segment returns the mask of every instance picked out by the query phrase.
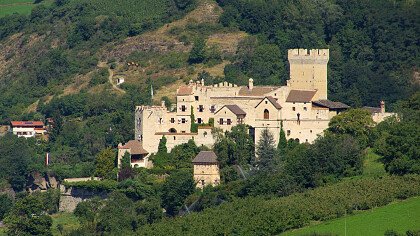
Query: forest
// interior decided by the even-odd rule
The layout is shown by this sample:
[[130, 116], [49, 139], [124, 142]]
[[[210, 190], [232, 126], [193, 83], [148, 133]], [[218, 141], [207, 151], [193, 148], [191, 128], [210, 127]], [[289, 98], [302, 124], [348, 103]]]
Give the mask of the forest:
[[[55, 0], [53, 4], [36, 6], [29, 15], [8, 15], [0, 18], [0, 60], [5, 63], [0, 69], [0, 123], [6, 125], [12, 120], [44, 120], [51, 117], [55, 122], [48, 142], [32, 139], [21, 139], [9, 134], [0, 138], [0, 190], [9, 189], [17, 194], [13, 197], [0, 191], [0, 220], [4, 221], [9, 235], [39, 234], [51, 235], [52, 219], [50, 215], [58, 212], [59, 193], [54, 190], [29, 195], [26, 191], [34, 174], [54, 176], [59, 180], [72, 177], [98, 176], [104, 180], [65, 184], [69, 187], [108, 192], [108, 200], [97, 198], [79, 204], [74, 213], [79, 223], [77, 229], [57, 229], [65, 235], [165, 235], [170, 228], [175, 236], [200, 232], [207, 235], [235, 234], [240, 235], [273, 235], [317, 221], [341, 217], [346, 212], [370, 209], [413, 196], [419, 196], [420, 152], [420, 99], [418, 70], [420, 62], [420, 5], [418, 1], [306, 0], [218, 0], [217, 5], [223, 10], [215, 25], [191, 24], [185, 32], [170, 31], [192, 47], [189, 53], [173, 51], [163, 54], [155, 52], [135, 52], [128, 59], [135, 61], [159, 60], [168, 68], [192, 70], [198, 65], [211, 65], [224, 62], [223, 76], [213, 76], [206, 72], [199, 73], [198, 78], [180, 78], [176, 76], [146, 77], [139, 83], [126, 83], [120, 87], [126, 92], [120, 95], [110, 91], [108, 70], [97, 67], [99, 61], [105, 60], [103, 52], [128, 39], [151, 32], [183, 17], [197, 7], [199, 1], [187, 0], [132, 1], [84, 1]], [[288, 76], [287, 50], [291, 48], [329, 48], [328, 81], [329, 99], [346, 103], [354, 108], [333, 118], [325, 135], [311, 144], [301, 144], [287, 139], [283, 131], [277, 135], [266, 131], [256, 146], [247, 131], [248, 127], [240, 125], [225, 133], [213, 129], [218, 138], [213, 148], [220, 164], [222, 185], [196, 190], [192, 174], [192, 159], [201, 151], [209, 148], [196, 145], [192, 140], [167, 152], [165, 137], [160, 140], [158, 153], [151, 156], [155, 166], [151, 169], [133, 169], [125, 156], [120, 170], [115, 163], [117, 145], [134, 138], [134, 106], [152, 104], [151, 87], [156, 91], [177, 81], [206, 78], [206, 83], [226, 81], [244, 86], [251, 76], [257, 85], [285, 85]], [[239, 41], [234, 55], [225, 56], [215, 47], [205, 46], [209, 36], [218, 30], [225, 32], [246, 32], [246, 37]], [[398, 113], [398, 117], [389, 119], [375, 126], [368, 111], [359, 108], [363, 106], [377, 106], [380, 100], [386, 101], [388, 110]], [[366, 176], [365, 161], [370, 152], [380, 155], [380, 176]], [[63, 91], [85, 73], [90, 75], [86, 89], [69, 94]], [[125, 62], [120, 57], [107, 62], [111, 68]], [[43, 158], [47, 152], [51, 154], [50, 166], [44, 166]], [[9, 43], [18, 45], [19, 51], [8, 50]], [[280, 145], [274, 146], [273, 136], [280, 136]], [[174, 101], [164, 96], [167, 105]]]

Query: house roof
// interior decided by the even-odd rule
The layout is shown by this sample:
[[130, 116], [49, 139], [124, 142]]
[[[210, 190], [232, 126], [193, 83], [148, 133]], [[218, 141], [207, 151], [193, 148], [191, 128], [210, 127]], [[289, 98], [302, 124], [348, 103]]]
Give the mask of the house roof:
[[184, 86], [180, 86], [177, 92], [177, 95], [191, 95], [192, 93], [192, 87], [183, 85]]
[[196, 164], [201, 163], [212, 163], [216, 164], [218, 163], [216, 154], [212, 151], [202, 151], [193, 159], [192, 163]]
[[11, 121], [12, 128], [13, 127], [31, 127], [40, 126], [44, 126], [44, 123], [41, 121]]
[[255, 108], [257, 107], [266, 99], [270, 101], [276, 109], [281, 109], [282, 107], [277, 101], [274, 97], [268, 96], [266, 97], [259, 102], [255, 107]]
[[148, 154], [148, 150], [147, 152], [144, 148], [143, 150], [142, 143], [140, 141], [136, 140], [129, 140], [125, 145], [117, 147], [119, 148], [117, 149], [130, 149], [130, 153], [135, 155], [142, 154]]
[[238, 93], [238, 96], [264, 96], [264, 95], [273, 91], [279, 87], [267, 86], [263, 86], [265, 87], [260, 86], [256, 86], [251, 90], [246, 86], [242, 86], [244, 87], [241, 87]]
[[349, 108], [349, 106], [343, 103], [339, 102], [335, 102], [328, 100], [319, 100], [311, 102], [316, 105], [326, 107], [332, 109], [345, 109]]
[[316, 93], [316, 91], [314, 90], [291, 90], [286, 100], [286, 102], [310, 102]]
[[369, 107], [366, 106], [362, 108], [365, 109], [369, 111], [371, 113], [381, 113], [381, 108], [379, 107]]
[[242, 115], [245, 116], [246, 114], [246, 112], [242, 110], [239, 106], [235, 105], [226, 105], [224, 106], [215, 113], [217, 113], [223, 109], [224, 107], [228, 108], [231, 112], [238, 116], [238, 115]]

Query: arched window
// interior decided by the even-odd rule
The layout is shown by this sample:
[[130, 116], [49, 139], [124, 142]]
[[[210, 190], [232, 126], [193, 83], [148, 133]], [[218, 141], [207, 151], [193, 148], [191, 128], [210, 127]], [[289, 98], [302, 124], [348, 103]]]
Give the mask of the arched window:
[[168, 132], [173, 133], [177, 133], [176, 129], [174, 128], [172, 128], [168, 130], [170, 131]]
[[264, 119], [269, 119], [269, 112], [266, 108], [264, 111]]

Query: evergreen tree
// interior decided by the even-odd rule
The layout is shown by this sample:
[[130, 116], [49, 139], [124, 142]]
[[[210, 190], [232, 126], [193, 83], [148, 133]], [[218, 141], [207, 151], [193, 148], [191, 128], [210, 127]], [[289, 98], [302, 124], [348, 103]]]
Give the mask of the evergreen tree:
[[271, 133], [268, 129], [264, 129], [261, 134], [261, 137], [257, 144], [257, 148], [256, 152], [257, 156], [257, 164], [259, 168], [263, 170], [268, 168], [273, 164], [275, 156], [276, 150], [275, 151], [274, 140], [273, 136]]
[[194, 64], [201, 63], [205, 60], [206, 56], [205, 57], [206, 53], [205, 49], [206, 43], [204, 39], [204, 38], [201, 38], [201, 37], [196, 40], [195, 41], [192, 49], [190, 53], [189, 58], [188, 60], [190, 64]]
[[277, 150], [280, 156], [284, 156], [286, 152], [287, 146], [287, 141], [285, 133], [283, 127], [282, 123], [280, 132], [279, 141], [277, 148]]
[[165, 136], [161, 136], [163, 137], [161, 138], [158, 146], [158, 154], [166, 154], [167, 152], [167, 148], [166, 146], [167, 140]]

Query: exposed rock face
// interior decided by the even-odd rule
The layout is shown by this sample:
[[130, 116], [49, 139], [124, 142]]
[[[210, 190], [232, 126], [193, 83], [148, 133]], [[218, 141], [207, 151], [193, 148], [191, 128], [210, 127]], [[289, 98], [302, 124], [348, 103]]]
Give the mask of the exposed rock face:
[[55, 177], [47, 175], [43, 176], [38, 172], [37, 172], [33, 174], [29, 177], [27, 188], [28, 187], [29, 192], [40, 191], [45, 191], [51, 188], [54, 189], [58, 188], [59, 184]]
[[103, 199], [107, 197], [108, 193], [106, 191], [102, 191], [100, 192], [77, 188], [65, 188], [63, 185], [60, 189], [61, 194], [60, 199], [59, 207], [59, 211], [69, 212], [73, 212], [75, 209], [78, 203], [82, 202], [95, 197], [99, 197]]

